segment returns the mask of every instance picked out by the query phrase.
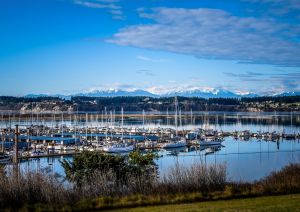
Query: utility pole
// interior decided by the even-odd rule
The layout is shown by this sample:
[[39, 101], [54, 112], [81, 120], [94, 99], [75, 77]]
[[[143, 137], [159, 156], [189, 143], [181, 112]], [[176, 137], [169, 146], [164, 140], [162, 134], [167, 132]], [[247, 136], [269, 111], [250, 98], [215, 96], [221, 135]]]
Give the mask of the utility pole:
[[2, 129], [2, 133], [1, 137], [2, 143], [2, 149], [1, 150], [3, 154], [4, 152], [4, 147], [5, 135], [5, 131], [6, 130]]
[[15, 147], [15, 152], [13, 160], [13, 161], [16, 165], [18, 162], [18, 146], [19, 132], [19, 126], [17, 125], [15, 125], [15, 142], [14, 149]]

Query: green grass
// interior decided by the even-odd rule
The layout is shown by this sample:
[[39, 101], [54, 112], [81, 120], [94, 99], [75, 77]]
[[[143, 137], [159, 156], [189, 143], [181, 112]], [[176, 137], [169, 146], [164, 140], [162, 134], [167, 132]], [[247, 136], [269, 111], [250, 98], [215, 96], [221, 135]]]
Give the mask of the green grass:
[[179, 204], [156, 206], [152, 206], [132, 208], [121, 209], [115, 210], [109, 210], [111, 211], [126, 212], [124, 211], [141, 212], [149, 212], [147, 211], [156, 212], [163, 212], [172, 211], [172, 212], [191, 211], [250, 211], [300, 211], [300, 194], [292, 194], [294, 195], [271, 196], [265, 197], [251, 198], [241, 199], [227, 200], [223, 200], [203, 202], [184, 204]]

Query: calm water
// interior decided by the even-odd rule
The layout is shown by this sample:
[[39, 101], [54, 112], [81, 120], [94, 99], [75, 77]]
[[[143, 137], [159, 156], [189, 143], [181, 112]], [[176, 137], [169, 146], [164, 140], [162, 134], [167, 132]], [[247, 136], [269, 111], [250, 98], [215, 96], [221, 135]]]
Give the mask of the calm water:
[[[300, 162], [300, 141], [288, 141], [284, 140], [279, 142], [263, 141], [258, 141], [254, 139], [247, 141], [236, 140], [230, 137], [225, 139], [220, 150], [213, 153], [207, 154], [207, 150], [196, 150], [193, 147], [189, 149], [188, 148], [174, 149], [170, 151], [162, 150], [158, 152], [161, 157], [155, 162], [158, 164], [160, 173], [162, 175], [166, 173], [170, 167], [172, 167], [177, 163], [185, 166], [189, 166], [195, 163], [210, 164], [217, 164], [222, 163], [226, 164], [227, 170], [227, 175], [228, 179], [233, 180], [253, 181], [267, 175], [274, 170], [278, 170], [290, 163]], [[59, 161], [65, 158], [72, 161], [72, 157], [57, 157], [53, 158], [41, 158], [40, 160], [32, 159], [28, 161], [23, 161], [21, 164], [22, 169], [27, 170], [43, 170], [50, 173], [64, 175], [64, 171], [59, 162]]]
[[[236, 140], [231, 137], [227, 137], [223, 143], [221, 148], [214, 152], [211, 149], [207, 150], [197, 150], [194, 148], [190, 149], [186, 148], [169, 151], [163, 150], [159, 151], [160, 158], [156, 161], [159, 167], [160, 174], [162, 175], [167, 172], [169, 168], [173, 166], [177, 163], [188, 166], [194, 163], [217, 164], [222, 163], [226, 164], [228, 180], [236, 180], [253, 181], [267, 175], [273, 171], [278, 170], [290, 163], [296, 162], [300, 162], [300, 144], [298, 140], [283, 140], [279, 142], [265, 141], [259, 141], [255, 139], [251, 139], [248, 141]], [[300, 114], [294, 113], [227, 113], [218, 112], [214, 113], [200, 113], [188, 114], [179, 119], [179, 129], [207, 128], [226, 131], [249, 130], [253, 132], [259, 131], [273, 131], [291, 133], [300, 133]], [[44, 170], [50, 173], [64, 175], [64, 171], [60, 165], [59, 160], [63, 159], [61, 156], [56, 158], [43, 158], [36, 160], [23, 161], [21, 164], [22, 169], [29, 170]], [[123, 123], [128, 126], [139, 126], [143, 125], [146, 127], [174, 127], [174, 117], [170, 115], [167, 117], [161, 117], [149, 118], [145, 117], [144, 122], [142, 117], [136, 118], [126, 118]], [[106, 120], [101, 118], [101, 114], [91, 114], [88, 121], [84, 120], [75, 121], [78, 125], [84, 127], [86, 124], [95, 126], [108, 125], [113, 122], [117, 125], [120, 120], [116, 118], [113, 120]], [[63, 121], [45, 121], [40, 117], [34, 123], [42, 123], [51, 126], [63, 124], [68, 125], [75, 124], [74, 120], [63, 119]], [[11, 121], [11, 123], [6, 122], [2, 122], [0, 126], [5, 126], [20, 122], [24, 124], [29, 123], [19, 120]], [[66, 158], [72, 160], [71, 156]]]
[[274, 170], [278, 170], [290, 163], [296, 162], [300, 162], [300, 145], [299, 141], [286, 141], [284, 140], [278, 143], [269, 141], [258, 141], [254, 139], [247, 141], [236, 140], [230, 137], [223, 142], [223, 146], [220, 150], [208, 155], [205, 150], [191, 151], [183, 150], [177, 155], [169, 151], [163, 150], [162, 155], [164, 156], [158, 160], [159, 168], [162, 174], [177, 162], [187, 166], [196, 163], [217, 164], [222, 163], [226, 164], [227, 170], [227, 177], [231, 180], [241, 180], [252, 181], [258, 179], [267, 175]]
[[[179, 129], [208, 128], [230, 132], [238, 130], [251, 130], [252, 132], [261, 131], [273, 131], [289, 133], [296, 133], [300, 132], [300, 112], [287, 112], [277, 113], [273, 112], [265, 113], [241, 112], [194, 112], [190, 114], [187, 112], [182, 112], [182, 115], [178, 115], [178, 123]], [[103, 114], [89, 113], [86, 121], [86, 113], [77, 114], [61, 113], [57, 113], [48, 115], [48, 119], [43, 118], [44, 114], [33, 114], [32, 117], [26, 120], [15, 117], [15, 115], [11, 114], [9, 119], [5, 121], [0, 121], [0, 128], [5, 127], [14, 126], [15, 124], [24, 125], [29, 125], [33, 124], [46, 125], [51, 127], [58, 126], [62, 124], [70, 126], [75, 124], [80, 127], [91, 126], [101, 126], [120, 125], [121, 122], [120, 117], [114, 115], [112, 116], [108, 115], [106, 119]], [[141, 113], [139, 117], [125, 117], [124, 121], [124, 125], [129, 127], [142, 126], [153, 128], [156, 127], [174, 127], [174, 116], [170, 111], [168, 115], [163, 112], [158, 112], [154, 113], [146, 113], [144, 120]], [[163, 116], [148, 116], [154, 114]]]

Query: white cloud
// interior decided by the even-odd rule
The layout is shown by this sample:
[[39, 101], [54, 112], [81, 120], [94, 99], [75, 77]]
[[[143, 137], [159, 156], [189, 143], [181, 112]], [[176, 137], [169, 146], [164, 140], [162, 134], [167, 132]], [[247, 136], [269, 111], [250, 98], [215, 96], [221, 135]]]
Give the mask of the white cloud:
[[96, 2], [109, 3], [116, 3], [120, 1], [118, 0], [95, 0]]
[[214, 59], [237, 60], [241, 62], [279, 65], [284, 66], [300, 66], [300, 50], [299, 35], [300, 29], [299, 25], [295, 25], [277, 22], [273, 20], [245, 17], [240, 17], [234, 16], [222, 10], [212, 9], [194, 9], [172, 8], [155, 8], [153, 12], [147, 13], [143, 10], [139, 10], [141, 17], [149, 19], [155, 22], [151, 24], [135, 25], [123, 28], [110, 39], [108, 41], [116, 44], [158, 50], [194, 55], [199, 58]]
[[243, 0], [243, 1], [255, 3], [265, 4], [269, 4], [269, 5], [287, 8], [291, 10], [295, 10], [300, 9], [300, 1], [298, 0]]
[[123, 20], [124, 18], [122, 7], [116, 4], [116, 3], [120, 2], [117, 0], [74, 0], [74, 3], [78, 5], [95, 9], [106, 9], [110, 11], [108, 12], [112, 14], [112, 18], [119, 20]]
[[101, 9], [111, 9], [115, 10], [120, 9], [120, 7], [114, 4], [107, 4], [95, 2], [93, 1], [75, 0], [74, 3], [79, 5], [92, 8]]
[[155, 59], [148, 57], [140, 55], [139, 56], [138, 54], [137, 59], [146, 61], [151, 62], [163, 62], [167, 60], [161, 59]]
[[137, 70], [138, 75], [139, 74], [143, 74], [147, 76], [155, 76], [155, 75], [152, 71], [148, 70], [141, 69], [143, 70]]
[[[299, 19], [300, 1], [298, 0], [242, 0], [242, 1], [251, 3], [258, 6], [257, 9], [258, 7], [261, 13], [262, 11], [262, 15], [266, 16], [275, 17], [288, 17], [288, 19], [293, 21]], [[257, 12], [257, 10], [254, 11]]]
[[255, 90], [258, 92], [272, 93], [276, 92], [277, 93], [289, 91], [299, 91], [300, 89], [299, 81], [300, 79], [300, 73], [296, 71], [294, 72], [287, 72], [279, 71], [276, 73], [265, 73], [249, 72], [237, 74], [238, 73], [229, 73], [225, 72], [224, 74], [229, 77], [238, 79], [238, 80], [244, 84], [249, 83], [247, 82], [254, 83], [259, 86]]

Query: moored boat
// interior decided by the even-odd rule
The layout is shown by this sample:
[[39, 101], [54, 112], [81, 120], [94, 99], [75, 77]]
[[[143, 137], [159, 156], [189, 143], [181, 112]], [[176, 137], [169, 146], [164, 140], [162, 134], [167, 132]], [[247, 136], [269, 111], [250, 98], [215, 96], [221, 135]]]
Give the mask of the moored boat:
[[201, 146], [213, 146], [220, 145], [222, 144], [222, 140], [220, 139], [215, 139], [213, 140], [198, 140], [197, 143]]
[[103, 151], [109, 153], [117, 153], [130, 152], [134, 150], [134, 146], [133, 145], [121, 144], [114, 144], [110, 146], [105, 146], [103, 147]]
[[167, 149], [168, 148], [176, 148], [185, 147], [186, 145], [186, 140], [184, 139], [175, 139], [168, 141], [169, 142], [163, 144], [162, 147], [163, 148]]

